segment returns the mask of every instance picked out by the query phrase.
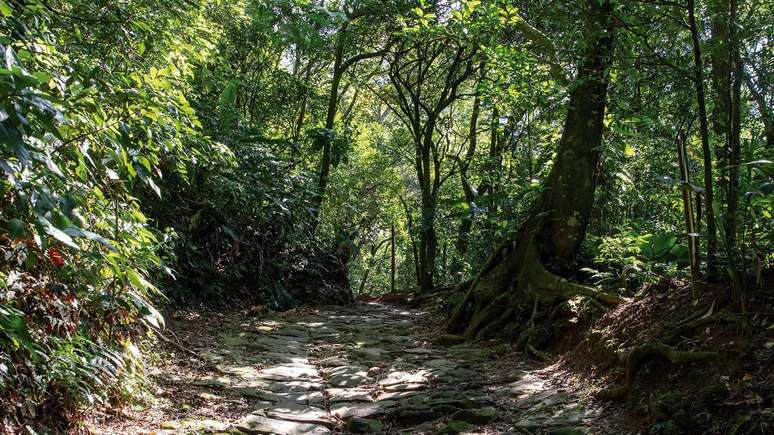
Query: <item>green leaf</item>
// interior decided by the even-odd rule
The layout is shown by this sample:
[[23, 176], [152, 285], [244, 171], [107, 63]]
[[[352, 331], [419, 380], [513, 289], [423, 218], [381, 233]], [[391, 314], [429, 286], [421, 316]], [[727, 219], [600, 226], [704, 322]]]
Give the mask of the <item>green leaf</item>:
[[126, 274], [127, 278], [132, 285], [137, 289], [145, 292], [148, 288], [148, 284], [137, 271], [132, 269], [127, 269]]
[[64, 229], [64, 232], [72, 237], [83, 237], [89, 240], [95, 241], [99, 243], [109, 249], [115, 251], [116, 249], [108, 240], [96, 233], [71, 225]]
[[13, 13], [13, 10], [9, 4], [4, 0], [0, 0], [0, 14], [1, 14], [5, 17], [11, 17]]
[[9, 219], [8, 230], [11, 238], [18, 238], [26, 236], [26, 227], [24, 223], [20, 220], [16, 218]]
[[67, 246], [80, 251], [79, 247], [68, 234], [52, 225], [46, 218], [38, 216], [38, 222], [44, 233], [54, 238]]

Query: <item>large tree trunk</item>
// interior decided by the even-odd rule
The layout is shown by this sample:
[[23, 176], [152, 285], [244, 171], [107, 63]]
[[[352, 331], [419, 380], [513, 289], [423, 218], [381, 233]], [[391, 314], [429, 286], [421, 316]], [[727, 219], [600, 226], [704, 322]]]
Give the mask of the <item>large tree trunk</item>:
[[449, 331], [462, 332], [469, 338], [477, 338], [513, 329], [508, 325], [521, 326], [528, 316], [533, 321], [536, 304], [542, 303], [550, 304], [572, 296], [585, 295], [607, 303], [618, 303], [619, 299], [556, 276], [544, 267], [543, 261], [557, 258], [572, 259], [584, 235], [592, 208], [595, 186], [595, 174], [599, 162], [608, 79], [606, 71], [611, 65], [614, 29], [611, 1], [589, 0], [586, 50], [580, 65], [577, 79], [572, 88], [564, 130], [552, 170], [545, 182], [545, 189], [522, 224], [515, 239], [499, 246], [489, 258], [471, 284], [463, 303], [457, 308], [448, 325]]

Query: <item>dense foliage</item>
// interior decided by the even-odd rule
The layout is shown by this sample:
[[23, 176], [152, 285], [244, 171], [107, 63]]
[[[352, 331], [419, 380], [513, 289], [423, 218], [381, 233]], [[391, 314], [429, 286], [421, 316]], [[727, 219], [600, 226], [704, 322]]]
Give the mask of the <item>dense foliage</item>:
[[[471, 281], [497, 243], [515, 237], [544, 191], [560, 150], [570, 101], [589, 42], [587, 2], [433, 1], [153, 0], [0, 0], [0, 253], [0, 406], [7, 431], [33, 421], [61, 430], [79, 419], [76, 410], [138, 396], [143, 383], [137, 339], [163, 326], [159, 302], [227, 304], [236, 299], [281, 310], [303, 302], [342, 303], [352, 301], [352, 292], [427, 291]], [[607, 100], [589, 224], [578, 253], [550, 265], [552, 271], [620, 295], [633, 296], [642, 284], [666, 277], [698, 278], [696, 264], [709, 280], [729, 282], [733, 298], [744, 310], [745, 296], [757, 289], [774, 261], [773, 125], [771, 4], [759, 1], [617, 1], [609, 2], [616, 27], [614, 55], [604, 72]], [[684, 146], [686, 180], [677, 155]], [[700, 264], [689, 254], [696, 239]]]

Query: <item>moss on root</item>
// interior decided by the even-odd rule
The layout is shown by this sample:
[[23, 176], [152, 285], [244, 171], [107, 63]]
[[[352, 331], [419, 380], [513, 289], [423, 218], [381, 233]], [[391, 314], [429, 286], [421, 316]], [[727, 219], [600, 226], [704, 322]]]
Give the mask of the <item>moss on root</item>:
[[538, 304], [549, 305], [579, 296], [587, 297], [598, 303], [608, 305], [616, 305], [624, 302], [622, 298], [567, 280], [548, 271], [540, 260], [534, 234], [522, 237], [509, 246], [503, 245], [488, 259], [481, 272], [472, 282], [463, 300], [457, 307], [446, 326], [450, 332], [461, 333], [469, 339], [478, 339], [508, 330], [512, 336], [517, 328], [514, 323], [527, 317], [533, 324]]

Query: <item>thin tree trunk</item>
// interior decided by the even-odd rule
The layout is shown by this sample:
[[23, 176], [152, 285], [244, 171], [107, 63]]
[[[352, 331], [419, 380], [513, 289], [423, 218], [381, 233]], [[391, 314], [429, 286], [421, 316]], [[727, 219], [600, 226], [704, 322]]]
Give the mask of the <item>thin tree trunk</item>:
[[474, 212], [473, 208], [475, 199], [475, 194], [468, 178], [467, 169], [476, 152], [477, 144], [477, 140], [478, 120], [480, 112], [480, 96], [476, 95], [474, 101], [471, 115], [468, 141], [469, 145], [466, 152], [465, 161], [461, 164], [460, 175], [464, 198], [468, 208], [463, 215], [458, 232], [458, 235], [455, 247], [460, 257], [464, 257], [468, 249], [470, 233], [472, 229], [474, 216]]
[[313, 229], [315, 229], [319, 220], [320, 211], [326, 189], [331, 166], [331, 157], [333, 134], [338, 103], [339, 88], [343, 73], [342, 69], [344, 36], [345, 31], [341, 30], [337, 39], [331, 87], [328, 100], [328, 106], [326, 115], [325, 128], [327, 132], [322, 144], [322, 155], [318, 180], [317, 193], [315, 197], [313, 211], [314, 215], [313, 224]]
[[715, 264], [716, 258], [717, 235], [713, 202], [713, 183], [712, 154], [709, 139], [709, 132], [705, 99], [703, 66], [699, 36], [696, 20], [694, 0], [688, 0], [688, 9], [689, 23], [692, 39], [694, 63], [694, 80], [699, 115], [704, 171], [705, 215], [707, 227], [707, 276], [710, 280], [716, 276]]
[[[501, 162], [498, 138], [500, 113], [496, 105], [492, 108], [492, 118], [490, 122], [490, 130], [489, 169], [487, 176], [489, 178], [485, 189], [494, 195], [498, 189], [496, 177], [500, 167], [500, 162]], [[497, 202], [493, 200], [489, 202], [489, 212], [494, 215], [497, 211]]]
[[737, 245], [739, 193], [741, 150], [741, 106], [742, 66], [739, 46], [738, 33], [736, 29], [737, 0], [730, 0], [730, 7], [729, 26], [731, 27], [730, 36], [729, 50], [733, 67], [732, 84], [730, 99], [729, 127], [728, 132], [728, 159], [729, 173], [726, 197], [727, 203], [725, 222], [726, 245], [729, 262], [728, 270], [732, 280], [733, 300], [743, 303], [742, 299], [743, 285], [739, 266], [740, 262], [739, 249]]
[[424, 195], [423, 193], [420, 226], [419, 255], [419, 270], [420, 274], [418, 282], [421, 291], [425, 292], [434, 290], [434, 281], [435, 263], [437, 252], [437, 239], [434, 226], [436, 207], [435, 200], [430, 194]]
[[677, 143], [678, 161], [680, 172], [680, 179], [684, 183], [681, 187], [683, 201], [684, 217], [688, 237], [689, 255], [689, 260], [691, 273], [692, 295], [695, 300], [699, 295], [697, 285], [700, 272], [699, 258], [697, 244], [697, 237], [696, 220], [693, 214], [689, 172], [687, 163], [686, 144], [686, 135], [681, 131], [678, 135]]
[[395, 233], [395, 226], [393, 223], [391, 226], [391, 265], [390, 288], [390, 293], [394, 293], [395, 291], [396, 264], [396, 256]]
[[761, 116], [761, 120], [764, 126], [764, 133], [766, 140], [766, 147], [770, 149], [774, 148], [774, 115], [763, 94], [756, 86], [751, 77], [743, 69], [742, 71], [747, 87], [752, 96], [755, 101]]
[[299, 112], [294, 129], [293, 136], [294, 141], [298, 141], [302, 130], [305, 119], [307, 109], [309, 93], [308, 85], [310, 80], [314, 62], [310, 59], [307, 64], [305, 75], [305, 81], [304, 79], [305, 88], [301, 103]]

